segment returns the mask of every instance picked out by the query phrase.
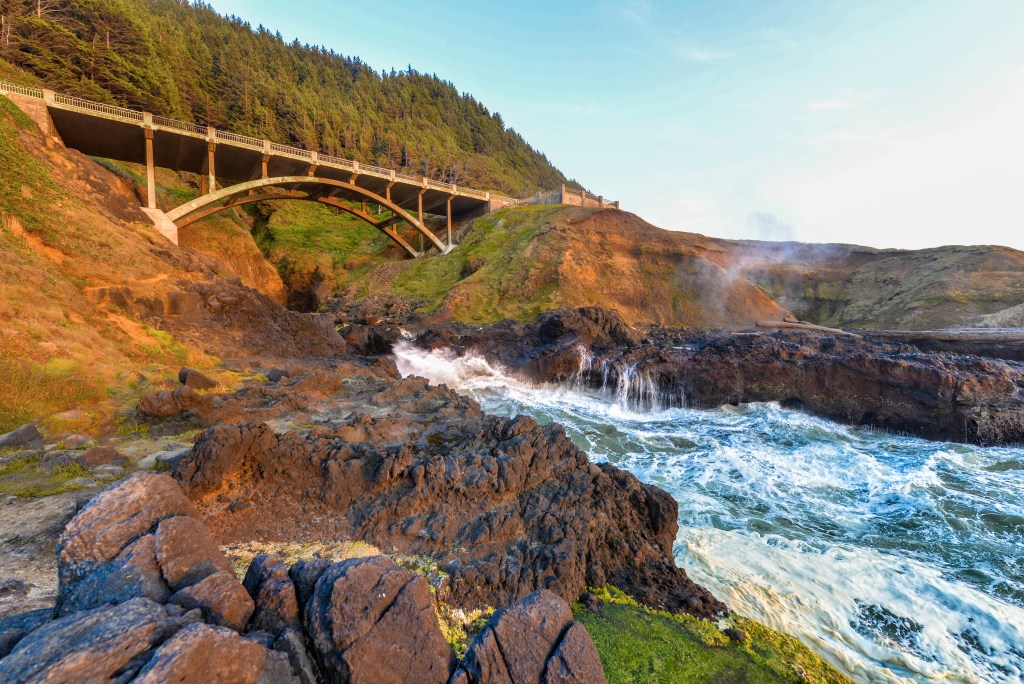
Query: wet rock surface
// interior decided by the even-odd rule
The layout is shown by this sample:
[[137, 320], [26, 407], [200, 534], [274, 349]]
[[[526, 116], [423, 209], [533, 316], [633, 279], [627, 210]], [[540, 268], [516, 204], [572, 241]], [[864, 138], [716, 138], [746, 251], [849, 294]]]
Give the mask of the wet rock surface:
[[928, 438], [993, 445], [1024, 443], [1024, 365], [976, 356], [923, 352], [913, 346], [871, 337], [791, 330], [687, 335], [656, 330], [643, 339], [621, 333], [622, 322], [613, 314], [590, 308], [545, 314], [536, 325], [507, 322], [479, 330], [451, 327], [422, 334], [419, 343], [430, 348], [447, 347], [480, 353], [533, 380], [575, 383], [614, 392], [633, 406], [711, 406], [776, 400], [846, 424], [871, 426]]

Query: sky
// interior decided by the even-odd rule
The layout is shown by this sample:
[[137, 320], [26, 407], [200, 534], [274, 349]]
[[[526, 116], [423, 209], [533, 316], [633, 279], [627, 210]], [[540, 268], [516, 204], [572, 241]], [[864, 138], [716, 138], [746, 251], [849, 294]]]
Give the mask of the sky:
[[378, 70], [413, 68], [440, 76], [485, 104], [570, 177], [660, 227], [732, 238], [854, 243], [882, 247], [918, 248], [950, 244], [1001, 244], [1024, 249], [1024, 0], [773, 0], [492, 2], [461, 0], [443, 2], [344, 0], [211, 0], [216, 9], [307, 43], [324, 45], [346, 55], [356, 55]]

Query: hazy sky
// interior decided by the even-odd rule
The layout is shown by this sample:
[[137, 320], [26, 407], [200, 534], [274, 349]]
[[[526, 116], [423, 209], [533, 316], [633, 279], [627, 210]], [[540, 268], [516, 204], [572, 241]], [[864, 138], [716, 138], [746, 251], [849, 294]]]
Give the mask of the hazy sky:
[[218, 10], [349, 55], [357, 55], [377, 69], [412, 67], [435, 73], [478, 98], [570, 176], [659, 226], [729, 237], [860, 243], [883, 247], [920, 247], [944, 244], [1005, 244], [1024, 249], [1024, 0], [849, 0], [660, 2], [656, 0], [573, 2], [438, 2], [343, 0], [212, 0]]

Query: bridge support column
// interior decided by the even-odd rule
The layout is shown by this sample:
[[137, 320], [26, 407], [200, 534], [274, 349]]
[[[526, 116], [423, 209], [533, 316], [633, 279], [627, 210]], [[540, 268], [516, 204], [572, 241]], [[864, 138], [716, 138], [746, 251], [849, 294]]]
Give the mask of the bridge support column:
[[269, 140], [264, 140], [262, 160], [261, 167], [262, 167], [261, 174], [261, 178], [265, 179], [268, 178], [268, 165], [271, 155], [271, 144]]
[[207, 192], [214, 192], [216, 188], [215, 153], [217, 145], [215, 140], [216, 136], [216, 130], [210, 127], [207, 147], [208, 151]]
[[[424, 227], [423, 210], [423, 197], [427, 190], [425, 186], [418, 194], [418, 220], [421, 227]], [[421, 254], [425, 252], [424, 237], [421, 231], [419, 234], [419, 247]]]
[[155, 167], [154, 160], [154, 150], [153, 146], [154, 132], [152, 128], [148, 127], [144, 129], [145, 139], [146, 173], [147, 171], [147, 209], [156, 209]]
[[453, 246], [452, 237], [452, 199], [456, 196], [453, 194], [448, 196], [446, 209], [447, 225], [447, 240], [448, 250], [450, 251]]
[[318, 153], [314, 151], [311, 154], [311, 162], [307, 176], [311, 177], [315, 176], [316, 171], [318, 167]]

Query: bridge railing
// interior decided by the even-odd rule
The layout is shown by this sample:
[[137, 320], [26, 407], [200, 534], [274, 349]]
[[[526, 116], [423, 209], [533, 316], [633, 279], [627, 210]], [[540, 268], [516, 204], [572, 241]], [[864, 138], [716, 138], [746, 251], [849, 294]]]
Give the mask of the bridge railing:
[[153, 123], [161, 127], [170, 128], [203, 136], [208, 136], [208, 126], [187, 122], [181, 121], [165, 117], [153, 115]]
[[98, 113], [128, 121], [141, 122], [145, 121], [145, 113], [113, 105], [98, 103], [67, 95], [54, 94], [54, 102], [65, 107], [82, 111]]
[[319, 155], [318, 159], [321, 164], [324, 164], [342, 167], [350, 170], [354, 170], [355, 164], [353, 160], [346, 159], [329, 155]]
[[231, 142], [258, 150], [262, 150], [265, 142], [261, 139], [242, 135], [226, 131], [215, 130], [214, 136], [218, 140], [226, 140]]
[[371, 165], [360, 164], [359, 167], [360, 172], [366, 173], [369, 175], [374, 175], [386, 178], [390, 177], [392, 170], [382, 167]]
[[300, 157], [306, 159], [312, 159], [312, 152], [304, 149], [272, 142], [271, 141], [270, 148], [272, 151], [287, 155]]
[[4, 81], [0, 81], [0, 93], [14, 93], [43, 100], [44, 95], [42, 89], [29, 86], [24, 86], [17, 84]]

